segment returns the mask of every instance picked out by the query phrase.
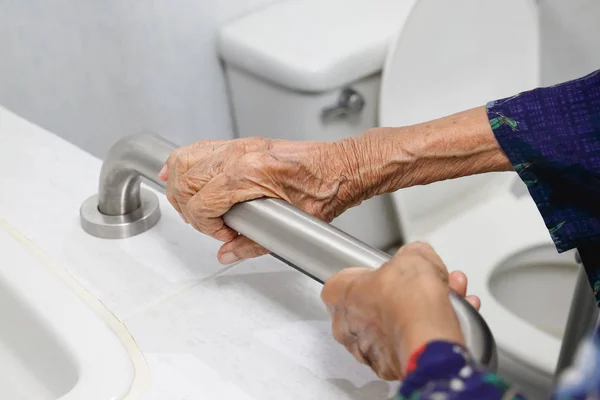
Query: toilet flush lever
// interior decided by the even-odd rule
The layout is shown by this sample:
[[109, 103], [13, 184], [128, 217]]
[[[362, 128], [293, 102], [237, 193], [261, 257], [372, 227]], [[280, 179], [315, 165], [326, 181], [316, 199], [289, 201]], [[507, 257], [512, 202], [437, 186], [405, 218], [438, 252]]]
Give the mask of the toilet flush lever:
[[336, 105], [323, 109], [321, 117], [324, 123], [333, 120], [359, 114], [363, 109], [365, 105], [365, 101], [362, 95], [350, 87], [343, 89], [338, 98]]

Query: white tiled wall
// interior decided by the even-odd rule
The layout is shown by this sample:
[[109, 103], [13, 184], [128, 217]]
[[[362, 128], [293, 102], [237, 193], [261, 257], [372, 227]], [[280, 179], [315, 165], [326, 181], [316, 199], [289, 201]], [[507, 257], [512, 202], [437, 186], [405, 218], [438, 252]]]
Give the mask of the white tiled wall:
[[[122, 136], [143, 131], [152, 131], [164, 135], [179, 144], [207, 138], [227, 138], [233, 136], [224, 82], [214, 46], [215, 29], [225, 21], [256, 8], [279, 0], [172, 0], [123, 1], [117, 0], [94, 1], [40, 0], [17, 1], [0, 0], [0, 104], [58, 134], [95, 155], [102, 156], [110, 145]], [[544, 84], [550, 84], [582, 75], [600, 67], [600, 0], [540, 0], [543, 39], [542, 52], [543, 63], [542, 78]]]
[[202, 139], [233, 137], [225, 86], [215, 48], [216, 28], [225, 21], [276, 0], [109, 0], [93, 1], [51, 0], [0, 0], [0, 103], [22, 116], [56, 133], [97, 156], [103, 156], [108, 147], [122, 136], [143, 131], [152, 131], [168, 137], [176, 143], [183, 144]]
[[542, 84], [549, 85], [579, 77], [600, 68], [600, 0], [540, 0], [542, 43]]

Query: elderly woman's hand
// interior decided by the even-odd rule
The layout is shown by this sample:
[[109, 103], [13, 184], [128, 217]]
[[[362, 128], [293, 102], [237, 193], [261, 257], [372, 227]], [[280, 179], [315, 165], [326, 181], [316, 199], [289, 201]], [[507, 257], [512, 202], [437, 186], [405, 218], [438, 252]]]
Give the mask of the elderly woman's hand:
[[[390, 262], [378, 269], [354, 268], [346, 269], [331, 277], [324, 287], [321, 296], [332, 318], [334, 338], [346, 347], [358, 361], [371, 367], [380, 378], [388, 380], [400, 380], [403, 376], [409, 356], [421, 346], [433, 340], [444, 340], [464, 345], [464, 338], [449, 299], [449, 289], [453, 290], [462, 296], [466, 296], [467, 278], [459, 271], [449, 275], [441, 259], [429, 245], [422, 243], [414, 243], [402, 247]], [[480, 305], [479, 298], [467, 295], [467, 300], [478, 310]]]
[[170, 202], [194, 228], [225, 243], [218, 252], [220, 262], [227, 264], [240, 260], [266, 254], [266, 250], [225, 225], [222, 216], [236, 203], [263, 197], [280, 198], [325, 221], [329, 222], [346, 210], [374, 194], [376, 183], [372, 177], [376, 175], [375, 168], [362, 160], [353, 139], [337, 142], [296, 142], [258, 138], [251, 138], [226, 141], [202, 141], [176, 150], [170, 157], [158, 178], [167, 181], [167, 196]]

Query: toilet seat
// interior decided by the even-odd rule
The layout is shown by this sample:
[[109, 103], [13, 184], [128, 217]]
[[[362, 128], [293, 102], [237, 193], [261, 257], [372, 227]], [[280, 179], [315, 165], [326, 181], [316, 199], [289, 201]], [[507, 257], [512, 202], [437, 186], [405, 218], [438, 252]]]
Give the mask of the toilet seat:
[[[539, 86], [539, 26], [536, 0], [416, 0], [412, 10], [398, 36], [390, 45], [382, 76], [379, 107], [379, 125], [390, 127], [406, 126], [428, 121], [485, 104], [489, 101], [509, 96]], [[512, 193], [512, 187], [519, 178], [514, 172], [484, 174], [402, 189], [393, 195], [399, 221], [406, 241], [422, 240], [431, 243], [450, 270], [462, 270], [468, 275], [471, 289], [482, 299], [481, 313], [492, 330], [500, 350], [527, 368], [552, 377], [560, 350], [560, 341], [512, 313], [492, 296], [488, 283], [493, 270], [513, 254], [534, 246], [552, 245], [551, 238], [535, 205], [529, 196], [518, 200]], [[506, 29], [508, 22], [498, 14], [510, 15], [510, 29]]]
[[[488, 101], [508, 96], [539, 85], [539, 51], [537, 6], [535, 0], [417, 0], [399, 34], [390, 45], [382, 76], [379, 107], [379, 125], [391, 127], [406, 126], [427, 121], [484, 104]], [[457, 214], [510, 189], [514, 173], [488, 173], [404, 189], [396, 192], [393, 196], [404, 238], [409, 241], [420, 239], [437, 226], [448, 222]], [[506, 29], [506, 20], [498, 17], [499, 7], [510, 14], [510, 29]], [[509, 49], [507, 53], [500, 49]]]
[[470, 288], [479, 288], [475, 294], [480, 297], [482, 304], [481, 313], [492, 331], [500, 349], [527, 366], [552, 377], [558, 359], [561, 345], [560, 340], [530, 324], [508, 310], [494, 298], [489, 290], [488, 282], [495, 268], [512, 255], [528, 248], [543, 245], [552, 245], [552, 241], [533, 200], [529, 196], [518, 199], [510, 194], [504, 194], [464, 213], [450, 223], [433, 231], [426, 239], [438, 253], [450, 271], [461, 270], [468, 276]]

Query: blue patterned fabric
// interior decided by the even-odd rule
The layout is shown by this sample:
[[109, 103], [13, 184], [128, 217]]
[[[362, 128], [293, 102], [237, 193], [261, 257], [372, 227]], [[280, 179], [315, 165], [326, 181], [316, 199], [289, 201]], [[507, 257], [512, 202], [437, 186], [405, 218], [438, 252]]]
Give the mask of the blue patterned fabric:
[[[516, 171], [527, 186], [559, 251], [564, 251], [593, 242], [600, 242], [600, 141], [600, 70], [579, 79], [547, 88], [540, 88], [505, 99], [490, 102], [487, 107], [490, 123], [497, 139]], [[600, 267], [585, 265], [589, 280], [600, 306]]]
[[[487, 372], [472, 359], [466, 349], [461, 346], [446, 342], [430, 342], [420, 356], [417, 362], [417, 368], [405, 378], [398, 392], [396, 400], [525, 400], [525, 397], [494, 373]], [[557, 387], [552, 395], [552, 400], [595, 400], [600, 398], [600, 330], [597, 329], [580, 347], [573, 366], [562, 374]]]
[[[562, 252], [576, 247], [589, 253], [600, 251], [600, 70], [582, 78], [548, 88], [540, 88], [503, 99], [490, 102], [487, 106], [488, 117], [496, 138], [522, 180], [526, 185], [540, 212], [558, 251]], [[522, 395], [513, 391], [509, 385], [494, 374], [487, 372], [473, 361], [465, 349], [452, 343], [431, 342], [417, 359], [416, 369], [406, 377], [398, 392], [398, 400], [503, 399], [524, 399]], [[582, 344], [574, 364], [561, 377], [552, 397], [556, 400], [600, 399], [600, 327], [595, 332]], [[584, 257], [586, 272], [600, 306], [600, 255], [588, 263]]]
[[506, 399], [520, 400], [525, 398], [517, 392], [512, 393], [509, 385], [495, 374], [487, 372], [474, 361], [464, 347], [446, 342], [436, 341], [430, 343], [419, 357], [417, 363], [417, 368], [405, 378], [398, 393], [397, 400], [439, 400], [472, 399], [482, 400], [487, 399]]
[[488, 103], [488, 116], [497, 139], [515, 169], [527, 186], [542, 215], [559, 251], [563, 251], [576, 247], [579, 241], [600, 236], [600, 209], [597, 205], [600, 200], [600, 69], [584, 78], [547, 88], [540, 88], [505, 99]]

